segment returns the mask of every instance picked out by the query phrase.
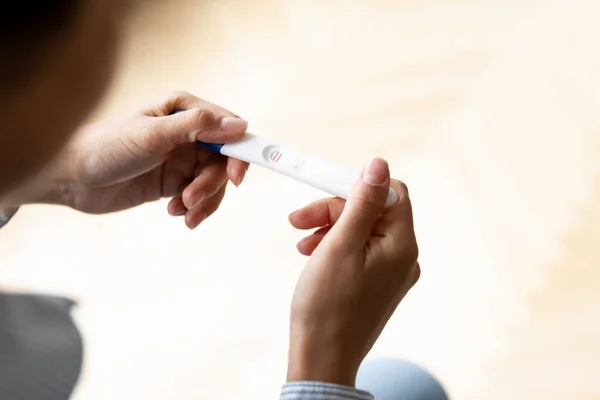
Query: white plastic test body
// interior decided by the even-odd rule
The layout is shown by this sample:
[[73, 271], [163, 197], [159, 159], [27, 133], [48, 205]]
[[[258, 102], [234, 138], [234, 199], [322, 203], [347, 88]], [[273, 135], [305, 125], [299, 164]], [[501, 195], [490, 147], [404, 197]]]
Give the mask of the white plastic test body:
[[[305, 155], [291, 149], [282, 147], [268, 139], [247, 133], [245, 138], [237, 142], [228, 144], [218, 145], [221, 154], [267, 168], [341, 198], [347, 199], [353, 184], [358, 177], [357, 173], [334, 163], [311, 156]], [[398, 201], [398, 194], [390, 187], [386, 203], [386, 207], [393, 205]], [[214, 150], [218, 150], [210, 146]]]

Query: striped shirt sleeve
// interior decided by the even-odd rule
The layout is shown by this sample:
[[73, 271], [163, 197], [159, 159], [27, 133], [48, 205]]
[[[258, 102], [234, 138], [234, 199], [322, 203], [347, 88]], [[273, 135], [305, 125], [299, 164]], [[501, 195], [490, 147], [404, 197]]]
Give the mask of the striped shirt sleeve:
[[1, 228], [7, 224], [14, 215], [17, 212], [18, 208], [6, 209], [2, 209], [4, 208], [0, 207], [0, 228]]
[[280, 400], [374, 400], [374, 396], [367, 392], [350, 387], [335, 384], [316, 382], [292, 382], [283, 386], [281, 394]]

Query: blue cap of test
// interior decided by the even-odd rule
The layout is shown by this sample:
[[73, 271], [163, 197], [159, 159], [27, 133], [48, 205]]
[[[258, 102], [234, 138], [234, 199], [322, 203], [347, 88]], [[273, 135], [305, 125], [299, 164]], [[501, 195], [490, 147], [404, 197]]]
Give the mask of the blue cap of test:
[[196, 144], [197, 145], [208, 149], [219, 154], [224, 144], [207, 143], [199, 141], [197, 141]]

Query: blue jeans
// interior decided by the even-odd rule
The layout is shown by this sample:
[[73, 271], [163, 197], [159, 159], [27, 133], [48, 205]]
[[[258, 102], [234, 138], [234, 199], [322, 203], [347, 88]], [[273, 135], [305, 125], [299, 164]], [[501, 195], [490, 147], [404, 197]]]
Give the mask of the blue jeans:
[[449, 400], [441, 384], [429, 373], [417, 365], [399, 359], [389, 358], [382, 358], [378, 359], [367, 359], [361, 366], [357, 375], [356, 388], [365, 390], [373, 394], [376, 400]]

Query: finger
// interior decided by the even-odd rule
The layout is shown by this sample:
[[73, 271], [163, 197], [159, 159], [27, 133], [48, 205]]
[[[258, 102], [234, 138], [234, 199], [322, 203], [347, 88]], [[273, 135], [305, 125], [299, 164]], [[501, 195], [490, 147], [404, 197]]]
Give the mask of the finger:
[[385, 202], [389, 191], [390, 176], [387, 162], [377, 158], [370, 161], [363, 171], [361, 179], [356, 182], [350, 194], [343, 211], [338, 221], [334, 226], [329, 237], [343, 247], [347, 249], [363, 248], [371, 236], [375, 224], [384, 209]]
[[306, 230], [335, 224], [339, 218], [344, 208], [345, 202], [342, 198], [334, 198], [322, 199], [314, 202], [305, 207], [298, 210], [289, 215], [289, 220], [292, 226], [298, 229]]
[[227, 175], [230, 181], [237, 187], [242, 183], [246, 173], [249, 167], [249, 164], [245, 162], [232, 158], [228, 158], [227, 163]]
[[164, 95], [160, 98], [153, 101], [150, 106], [142, 110], [142, 114], [153, 117], [158, 117], [167, 116], [179, 111], [195, 108], [205, 108], [217, 114], [221, 114], [225, 116], [241, 118], [238, 115], [220, 106], [216, 105], [184, 91], [174, 91], [165, 97]]
[[237, 140], [242, 137], [247, 127], [247, 122], [234, 113], [224, 108], [211, 103], [183, 91], [177, 91], [170, 94], [166, 99], [159, 102], [155, 105], [144, 110], [142, 114], [153, 117], [149, 135], [153, 142], [160, 141], [161, 145], [167, 147], [184, 143], [192, 143], [198, 140], [213, 143], [227, 143]]
[[167, 210], [170, 215], [173, 216], [180, 216], [184, 215], [187, 211], [188, 210], [183, 203], [181, 197], [173, 197], [169, 202], [167, 206]]
[[302, 239], [297, 245], [297, 249], [302, 255], [309, 256], [311, 255], [321, 242], [325, 236], [330, 230], [331, 228], [329, 225], [318, 230], [312, 234]]
[[171, 115], [159, 117], [152, 119], [152, 125], [147, 134], [147, 139], [150, 143], [155, 144], [161, 148], [173, 148], [178, 145], [200, 141], [211, 143], [228, 143], [236, 141], [242, 138], [246, 131], [248, 125], [246, 121], [235, 117], [226, 116], [206, 108], [198, 107]]
[[213, 154], [205, 165], [202, 166], [197, 177], [183, 190], [182, 195], [183, 204], [189, 209], [194, 208], [204, 200], [215, 195], [227, 181], [226, 168], [226, 159], [220, 155]]
[[200, 148], [193, 144], [179, 146], [169, 153], [167, 161], [162, 164], [161, 179], [162, 184], [161, 191], [161, 197], [171, 197], [180, 196], [185, 187], [195, 178], [194, 169], [195, 165], [204, 165], [207, 161], [214, 153], [207, 149]]
[[208, 198], [192, 209], [187, 212], [185, 216], [185, 223], [189, 229], [195, 229], [199, 225], [217, 210], [223, 199], [226, 191], [226, 185], [223, 185], [212, 197]]

